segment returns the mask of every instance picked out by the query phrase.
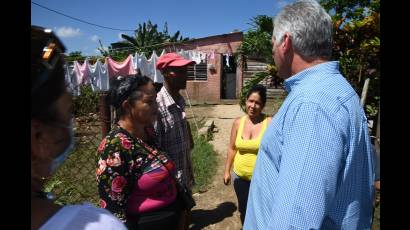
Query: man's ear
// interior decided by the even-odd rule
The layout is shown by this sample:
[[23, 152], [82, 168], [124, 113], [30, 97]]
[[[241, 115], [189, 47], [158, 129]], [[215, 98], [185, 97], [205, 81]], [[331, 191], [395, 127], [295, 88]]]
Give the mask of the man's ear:
[[283, 37], [283, 40], [281, 44], [280, 45], [283, 50], [285, 54], [289, 52], [292, 48], [292, 41], [291, 37], [289, 33], [285, 33]]

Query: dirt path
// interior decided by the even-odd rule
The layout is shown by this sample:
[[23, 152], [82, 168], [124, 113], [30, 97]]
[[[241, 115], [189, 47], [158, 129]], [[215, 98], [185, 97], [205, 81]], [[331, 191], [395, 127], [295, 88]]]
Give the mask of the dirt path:
[[191, 229], [195, 230], [199, 229], [228, 230], [238, 230], [242, 228], [237, 207], [237, 201], [232, 184], [226, 187], [223, 183], [223, 176], [226, 153], [229, 141], [231, 127], [234, 119], [243, 115], [244, 113], [240, 110], [239, 105], [214, 105], [216, 106], [201, 108], [194, 108], [194, 113], [197, 118], [203, 117], [207, 117], [207, 120], [212, 119], [218, 130], [218, 132], [214, 133], [214, 139], [209, 143], [213, 144], [218, 156], [218, 164], [216, 173], [213, 179], [212, 184], [207, 192], [200, 194], [193, 194], [197, 202], [197, 206], [192, 210], [192, 220]]

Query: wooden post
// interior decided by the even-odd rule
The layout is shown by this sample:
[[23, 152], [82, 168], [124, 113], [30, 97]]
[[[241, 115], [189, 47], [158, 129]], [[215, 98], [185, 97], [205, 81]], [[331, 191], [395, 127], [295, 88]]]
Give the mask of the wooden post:
[[365, 81], [363, 88], [361, 97], [361, 101], [360, 101], [362, 106], [366, 105], [365, 104], [367, 93], [370, 79], [368, 77]]
[[107, 97], [108, 93], [106, 92], [101, 92], [99, 100], [99, 106], [101, 125], [101, 134], [103, 139], [108, 133], [111, 129], [111, 120], [110, 107], [107, 103]]

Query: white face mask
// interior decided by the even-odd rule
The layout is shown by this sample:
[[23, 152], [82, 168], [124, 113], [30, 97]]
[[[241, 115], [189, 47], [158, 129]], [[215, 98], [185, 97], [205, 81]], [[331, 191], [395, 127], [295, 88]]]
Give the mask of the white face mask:
[[61, 154], [60, 154], [55, 158], [53, 160], [51, 164], [50, 169], [52, 174], [59, 168], [66, 159], [68, 156], [72, 151], [75, 145], [74, 144], [74, 137], [73, 124], [73, 120], [71, 120], [69, 126], [61, 126], [69, 130], [69, 142]]

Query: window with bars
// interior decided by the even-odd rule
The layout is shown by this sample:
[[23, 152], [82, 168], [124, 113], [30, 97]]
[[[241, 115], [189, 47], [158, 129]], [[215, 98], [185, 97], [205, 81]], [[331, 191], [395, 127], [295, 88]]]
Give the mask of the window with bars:
[[207, 65], [206, 61], [204, 62], [202, 62], [199, 64], [192, 65], [188, 66], [187, 76], [187, 80], [192, 81], [207, 81]]

